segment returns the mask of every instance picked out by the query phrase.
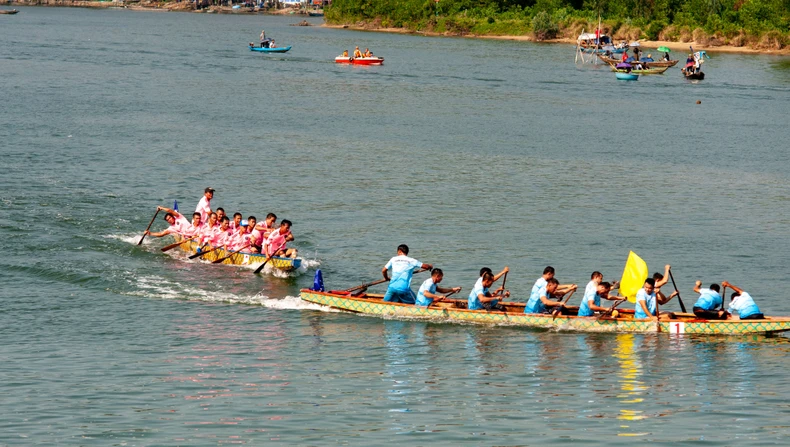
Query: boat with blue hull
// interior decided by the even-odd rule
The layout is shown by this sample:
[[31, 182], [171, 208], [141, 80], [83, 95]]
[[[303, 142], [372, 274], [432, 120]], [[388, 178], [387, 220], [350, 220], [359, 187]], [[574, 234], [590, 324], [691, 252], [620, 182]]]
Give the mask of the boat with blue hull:
[[292, 48], [292, 46], [282, 47], [271, 48], [265, 47], [259, 47], [249, 46], [250, 50], [253, 51], [267, 53], [284, 53], [288, 51]]

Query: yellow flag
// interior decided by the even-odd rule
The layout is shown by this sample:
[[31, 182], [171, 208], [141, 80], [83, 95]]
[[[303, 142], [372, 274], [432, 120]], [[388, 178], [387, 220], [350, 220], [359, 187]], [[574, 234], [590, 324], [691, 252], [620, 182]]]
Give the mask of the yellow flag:
[[646, 262], [632, 251], [630, 251], [625, 266], [620, 285], [620, 294], [628, 298], [629, 302], [636, 303], [636, 293], [643, 287], [644, 283], [648, 276], [648, 268]]

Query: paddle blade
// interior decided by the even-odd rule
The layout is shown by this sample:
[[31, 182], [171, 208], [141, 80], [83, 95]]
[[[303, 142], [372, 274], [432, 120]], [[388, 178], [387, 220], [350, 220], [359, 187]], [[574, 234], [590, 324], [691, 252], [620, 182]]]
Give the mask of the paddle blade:
[[179, 211], [178, 206], [177, 200], [174, 200], [174, 203], [173, 210], [177, 212]]
[[633, 303], [637, 302], [635, 298], [638, 291], [643, 287], [644, 283], [648, 276], [648, 268], [646, 262], [632, 251], [630, 251], [624, 269], [620, 284], [620, 292], [623, 296], [627, 297], [629, 302]]

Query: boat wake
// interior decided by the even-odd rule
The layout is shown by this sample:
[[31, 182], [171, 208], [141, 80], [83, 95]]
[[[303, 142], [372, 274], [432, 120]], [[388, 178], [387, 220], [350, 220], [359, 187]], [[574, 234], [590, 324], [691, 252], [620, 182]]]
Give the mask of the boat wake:
[[125, 295], [174, 300], [186, 300], [216, 303], [256, 305], [274, 309], [297, 310], [318, 310], [328, 312], [339, 312], [317, 304], [302, 301], [299, 297], [289, 296], [282, 298], [272, 298], [260, 293], [251, 296], [237, 295], [232, 293], [215, 291], [209, 291], [188, 286], [157, 276], [152, 275], [133, 278], [127, 281], [138, 290], [120, 293]]

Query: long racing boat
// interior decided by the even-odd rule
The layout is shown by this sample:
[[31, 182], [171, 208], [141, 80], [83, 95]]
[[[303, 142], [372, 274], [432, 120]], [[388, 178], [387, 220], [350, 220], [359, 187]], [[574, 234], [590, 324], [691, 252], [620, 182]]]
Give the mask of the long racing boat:
[[519, 326], [559, 330], [590, 332], [610, 332], [692, 334], [741, 335], [750, 334], [771, 334], [790, 330], [790, 317], [767, 317], [763, 320], [724, 320], [720, 321], [700, 319], [693, 314], [679, 313], [668, 316], [663, 314], [660, 321], [633, 319], [633, 310], [619, 311], [616, 317], [580, 317], [573, 314], [575, 308], [568, 307], [570, 315], [524, 314], [524, 303], [510, 302], [501, 303], [505, 311], [466, 310], [466, 300], [448, 300], [425, 307], [383, 301], [383, 295], [366, 293], [352, 295], [349, 291], [320, 292], [309, 289], [301, 289], [301, 300], [345, 311], [387, 317], [433, 320], [431, 321]]
[[[210, 252], [199, 258], [208, 261], [214, 261], [225, 257], [230, 256], [221, 263], [224, 264], [255, 267], [256, 268], [262, 264], [267, 258], [265, 254], [246, 252], [242, 251], [231, 255], [233, 252], [221, 248]], [[268, 265], [283, 271], [290, 271], [298, 269], [301, 265], [301, 259], [297, 258], [279, 257], [272, 257]], [[189, 255], [197, 254], [198, 242], [191, 240], [185, 240], [177, 247]], [[176, 236], [176, 243], [184, 238]]]

